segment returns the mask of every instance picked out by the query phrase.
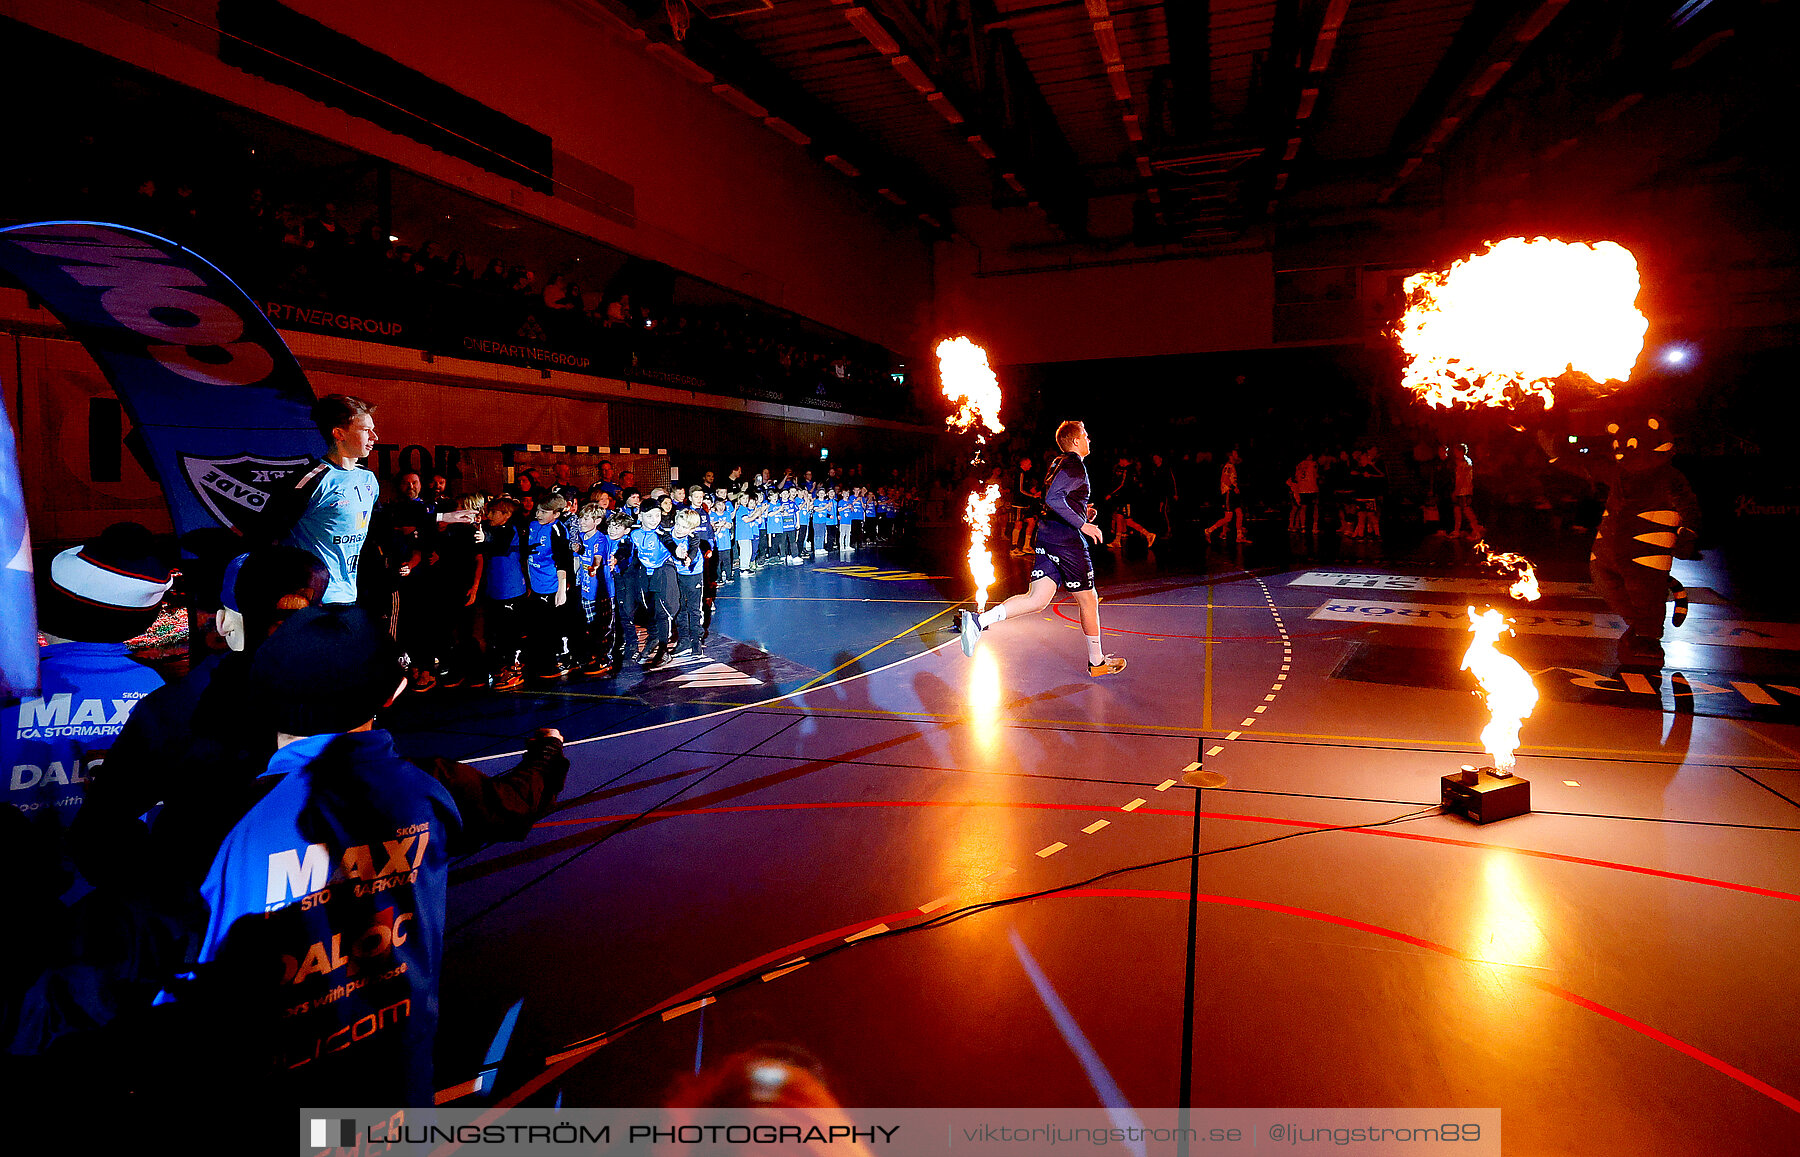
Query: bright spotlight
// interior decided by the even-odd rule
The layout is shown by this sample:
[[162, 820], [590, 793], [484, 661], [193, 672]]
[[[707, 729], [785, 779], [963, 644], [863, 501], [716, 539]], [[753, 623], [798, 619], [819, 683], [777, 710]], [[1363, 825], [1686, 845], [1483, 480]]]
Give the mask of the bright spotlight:
[[1664, 348], [1661, 355], [1661, 359], [1665, 365], [1672, 367], [1680, 367], [1688, 365], [1695, 360], [1695, 354], [1691, 347], [1683, 344], [1673, 344]]

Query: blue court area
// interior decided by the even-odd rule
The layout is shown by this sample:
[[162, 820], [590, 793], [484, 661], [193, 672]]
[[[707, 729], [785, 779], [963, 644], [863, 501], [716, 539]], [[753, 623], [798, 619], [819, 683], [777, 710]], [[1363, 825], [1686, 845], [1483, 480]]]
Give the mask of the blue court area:
[[[1532, 813], [1482, 827], [1439, 810], [1440, 777], [1479, 757], [1485, 711], [1455, 661], [1465, 637], [1414, 616], [1333, 616], [1332, 605], [1448, 606], [1459, 612], [1485, 577], [1451, 546], [1327, 559], [1277, 540], [1246, 555], [1197, 549], [1100, 553], [1105, 645], [1131, 665], [1106, 680], [1088, 676], [1072, 603], [995, 626], [966, 659], [943, 613], [962, 592], [953, 550], [897, 549], [764, 572], [720, 592], [715, 662], [758, 683], [672, 690], [653, 680], [578, 681], [524, 696], [468, 692], [405, 708], [422, 726], [402, 741], [504, 768], [526, 729], [550, 722], [570, 736], [573, 767], [559, 806], [523, 843], [498, 845], [457, 864], [451, 894], [438, 1069], [443, 1099], [465, 1105], [649, 1105], [706, 1062], [769, 1043], [815, 1058], [847, 1104], [897, 1106], [1389, 1105], [1502, 1108], [1506, 1152], [1644, 1153], [1766, 1154], [1790, 1149], [1800, 1111], [1800, 1004], [1790, 973], [1800, 942], [1800, 731], [1784, 711], [1800, 658], [1791, 648], [1670, 642], [1670, 669], [1622, 678], [1576, 552], [1550, 553], [1543, 569], [1566, 633], [1523, 633], [1506, 644], [1548, 689], [1553, 666], [1590, 672], [1593, 694], [1545, 694], [1524, 729], [1518, 771], [1531, 781]], [[1694, 617], [1783, 628], [1766, 610], [1732, 603], [1716, 559], [1689, 574]], [[1746, 710], [1715, 710], [1698, 683], [1738, 696]], [[1197, 791], [1186, 779], [1196, 763], [1227, 782]], [[1024, 560], [1008, 560], [1004, 590], [1019, 590]]]

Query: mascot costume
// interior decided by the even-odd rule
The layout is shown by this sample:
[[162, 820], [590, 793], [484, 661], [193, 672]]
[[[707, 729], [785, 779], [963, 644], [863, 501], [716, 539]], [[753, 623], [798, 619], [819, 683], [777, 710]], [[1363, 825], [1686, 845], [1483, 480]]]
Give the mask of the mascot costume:
[[1661, 668], [1664, 658], [1661, 642], [1667, 601], [1672, 593], [1677, 601], [1673, 621], [1678, 627], [1686, 616], [1686, 590], [1670, 574], [1675, 558], [1695, 558], [1700, 516], [1698, 500], [1687, 479], [1672, 463], [1674, 440], [1669, 421], [1658, 412], [1615, 417], [1606, 424], [1606, 439], [1595, 452], [1557, 458], [1554, 443], [1543, 439], [1552, 462], [1607, 488], [1605, 506], [1590, 553], [1590, 576], [1610, 609], [1628, 624], [1619, 644], [1620, 665]]

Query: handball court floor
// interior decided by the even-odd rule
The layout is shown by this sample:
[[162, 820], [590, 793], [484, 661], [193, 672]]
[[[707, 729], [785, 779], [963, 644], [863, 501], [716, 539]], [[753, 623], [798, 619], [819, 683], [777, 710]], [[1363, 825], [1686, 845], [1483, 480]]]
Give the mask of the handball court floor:
[[[1458, 665], [1467, 633], [1419, 623], [1460, 617], [1483, 576], [1456, 547], [1428, 542], [1404, 554], [1305, 560], [1281, 542], [1227, 550], [1097, 551], [1106, 646], [1131, 664], [1116, 678], [1089, 678], [1071, 602], [993, 628], [968, 660], [949, 627], [968, 583], [953, 553], [876, 549], [760, 572], [721, 589], [706, 663], [510, 696], [451, 691], [388, 719], [404, 746], [503, 768], [529, 728], [552, 722], [570, 738], [571, 774], [558, 806], [524, 843], [498, 845], [456, 864], [450, 904], [438, 1068], [440, 1100], [461, 1105], [657, 1105], [679, 1075], [752, 1046], [777, 1043], [813, 1057], [844, 1104], [892, 1107], [1500, 1107], [1506, 1153], [1749, 1154], [1800, 1152], [1800, 726], [1800, 658], [1790, 625], [1732, 603], [1730, 570], [1714, 558], [1677, 569], [1696, 593], [1691, 618], [1662, 673], [1620, 674], [1574, 549], [1542, 563], [1544, 630], [1502, 640], [1543, 691], [1518, 755], [1535, 811], [1481, 827], [1438, 810], [1439, 777], [1479, 758], [1486, 713]], [[1198, 794], [1181, 780], [1196, 761], [1229, 782]], [[996, 596], [1021, 589], [1025, 564], [1005, 566]]]

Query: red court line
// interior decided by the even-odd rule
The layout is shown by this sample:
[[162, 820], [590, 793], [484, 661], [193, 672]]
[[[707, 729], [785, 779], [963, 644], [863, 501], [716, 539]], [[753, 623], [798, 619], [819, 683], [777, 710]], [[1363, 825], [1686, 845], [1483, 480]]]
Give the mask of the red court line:
[[[1798, 903], [1800, 895], [1730, 881], [1581, 856], [1381, 828], [1349, 828], [1345, 834], [1367, 835], [1483, 850], [1498, 851], [1549, 860], [1596, 867], [1697, 884]], [[698, 809], [672, 809], [648, 813], [643, 819], [764, 812], [873, 808], [940, 808], [995, 807], [1111, 814], [1120, 810], [1115, 806], [999, 801], [838, 801], [734, 806]], [[1320, 830], [1343, 827], [1336, 824], [1285, 818], [1228, 813], [1202, 812], [1202, 818], [1260, 823]], [[640, 818], [637, 812], [597, 817], [541, 821], [537, 827], [618, 822]], [[1130, 814], [1191, 818], [1192, 811], [1143, 807]]]
[[[1687, 1042], [1599, 1002], [1512, 968], [1506, 975], [1674, 1049], [1792, 1110], [1800, 1113], [1800, 1100]], [[1314, 920], [1372, 934], [1441, 954], [1464, 963], [1505, 968], [1461, 952], [1449, 946], [1391, 928], [1325, 912], [1265, 901], [1200, 893], [1196, 898], [1201, 902], [1233, 906]], [[791, 944], [719, 973], [653, 1006], [631, 1020], [645, 1019], [772, 963], [791, 958], [821, 944], [882, 923], [897, 923], [918, 913], [915, 907], [877, 919], [862, 921]], [[1070, 898], [1074, 897], [1188, 900], [1187, 891], [1089, 888], [1055, 893], [1044, 898]], [[490, 1115], [515, 1105], [584, 1058], [588, 1054], [553, 1065], [494, 1105]]]
[[[1347, 627], [1306, 632], [1290, 631], [1286, 637], [1279, 634], [1257, 635], [1218, 636], [1183, 634], [1170, 632], [1157, 632], [1135, 631], [1102, 625], [1102, 634], [1118, 634], [1142, 637], [1217, 642], [1266, 641], [1286, 638], [1294, 639], [1323, 637], [1348, 633], [1360, 630], [1365, 624], [1356, 624]], [[1067, 622], [1079, 625], [1079, 619], [1070, 617], [1066, 612], [1063, 604], [1058, 603], [1051, 608], [1057, 616]]]
[[[1518, 974], [1509, 968], [1507, 975], [1584, 1009], [1606, 1017], [1631, 1030], [1674, 1049], [1706, 1065], [1795, 1112], [1800, 1112], [1800, 1100], [1691, 1044], [1603, 1004], [1536, 977]], [[1471, 964], [1490, 964], [1443, 944], [1389, 928], [1328, 913], [1270, 902], [1233, 897], [1199, 894], [1199, 901], [1262, 910], [1325, 922], [1411, 944]], [[1187, 892], [1119, 889], [1083, 889], [1058, 895], [1187, 900]]]

